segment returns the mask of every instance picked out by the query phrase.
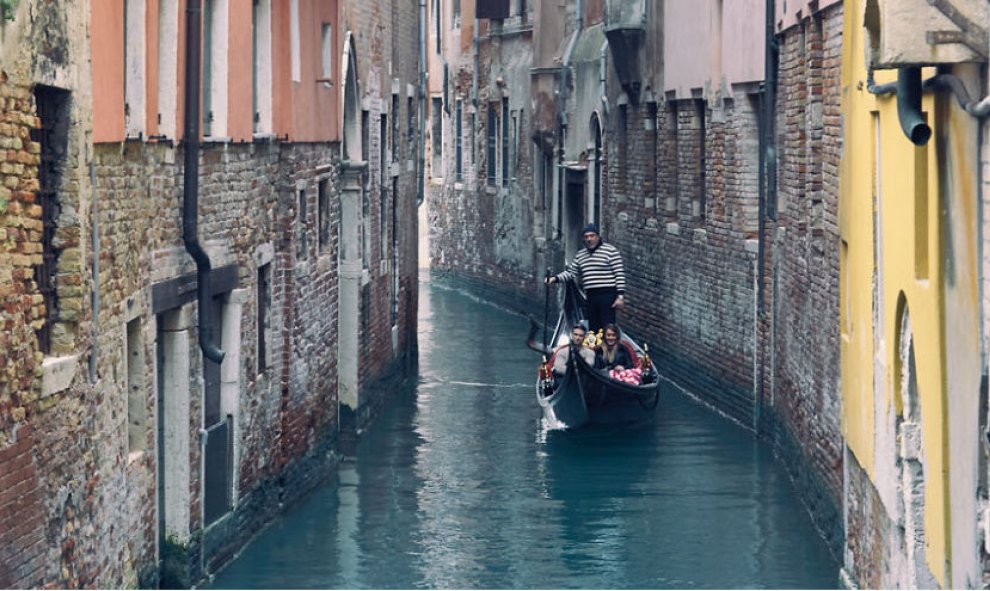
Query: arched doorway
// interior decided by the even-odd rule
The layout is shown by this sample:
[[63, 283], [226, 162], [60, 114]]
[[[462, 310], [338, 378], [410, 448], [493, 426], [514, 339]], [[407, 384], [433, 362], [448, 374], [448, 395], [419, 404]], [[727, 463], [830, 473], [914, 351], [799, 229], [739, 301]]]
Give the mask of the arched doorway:
[[895, 387], [902, 406], [900, 415], [897, 419], [897, 461], [900, 478], [900, 513], [899, 526], [906, 565], [907, 581], [902, 582], [909, 588], [937, 588], [938, 584], [927, 565], [925, 556], [926, 536], [924, 519], [925, 511], [926, 471], [923, 437], [922, 409], [919, 395], [912, 324], [906, 298], [902, 292], [898, 302], [898, 328], [897, 357], [895, 367]]
[[597, 112], [592, 114], [590, 125], [590, 134], [593, 139], [592, 152], [589, 164], [590, 171], [591, 213], [589, 218], [601, 227], [603, 223], [602, 206], [602, 194], [603, 190], [602, 173], [602, 126]]

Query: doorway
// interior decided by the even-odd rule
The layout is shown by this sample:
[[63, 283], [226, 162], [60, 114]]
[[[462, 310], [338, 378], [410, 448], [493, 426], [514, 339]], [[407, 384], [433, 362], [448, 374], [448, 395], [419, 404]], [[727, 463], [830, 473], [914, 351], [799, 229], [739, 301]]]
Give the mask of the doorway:
[[585, 193], [587, 172], [583, 169], [565, 169], [565, 186], [562, 229], [565, 249], [565, 260], [570, 261], [581, 247], [581, 231], [584, 226], [586, 217], [586, 197]]

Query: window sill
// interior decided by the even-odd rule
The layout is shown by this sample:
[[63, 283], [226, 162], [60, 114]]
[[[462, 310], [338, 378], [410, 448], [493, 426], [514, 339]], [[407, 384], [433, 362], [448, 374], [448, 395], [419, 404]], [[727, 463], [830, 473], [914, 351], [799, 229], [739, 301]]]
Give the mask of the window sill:
[[254, 133], [252, 135], [253, 141], [258, 142], [272, 142], [276, 140], [276, 136], [271, 133]]
[[216, 144], [227, 144], [232, 142], [232, 138], [224, 136], [208, 136], [203, 138], [203, 143], [205, 144], [209, 143]]

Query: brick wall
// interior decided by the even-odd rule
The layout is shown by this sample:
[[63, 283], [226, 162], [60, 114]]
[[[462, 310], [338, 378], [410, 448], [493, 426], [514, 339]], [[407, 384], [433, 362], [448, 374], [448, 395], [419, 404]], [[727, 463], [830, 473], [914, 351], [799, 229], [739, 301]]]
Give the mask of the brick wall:
[[[614, 125], [606, 135], [607, 188], [604, 236], [624, 253], [630, 293], [620, 321], [650, 343], [659, 367], [669, 377], [716, 403], [718, 407], [745, 424], [752, 425], [754, 408], [754, 253], [747, 243], [752, 233], [746, 226], [746, 214], [757, 201], [757, 168], [751, 156], [756, 134], [753, 100], [741, 93], [726, 101], [719, 100], [714, 107], [700, 101], [665, 101], [656, 108], [656, 132], [644, 124], [652, 109], [646, 104], [625, 107], [627, 113], [613, 118]], [[655, 193], [650, 189], [654, 165], [659, 184]], [[626, 165], [617, 167], [613, 163], [625, 151]], [[654, 134], [667, 141], [655, 144]]]
[[839, 163], [842, 139], [841, 116], [841, 65], [843, 10], [839, 3], [806, 19], [781, 35], [777, 117], [778, 175], [777, 222], [767, 226], [770, 317], [762, 329], [768, 332], [765, 396], [769, 396], [769, 416], [777, 421], [775, 443], [786, 459], [786, 464], [834, 551], [842, 546], [841, 514], [843, 445], [840, 426], [839, 351], [839, 258], [838, 209]]
[[37, 127], [33, 98], [28, 88], [9, 83], [0, 78], [0, 102], [4, 107], [0, 119], [0, 226], [0, 300], [0, 321], [3, 325], [0, 334], [0, 361], [4, 369], [0, 372], [0, 449], [12, 442], [12, 427], [25, 419], [28, 405], [37, 397], [39, 386], [35, 379], [35, 371], [40, 363], [38, 345], [34, 332], [45, 318], [45, 310], [34, 283], [34, 268], [41, 260], [41, 209], [35, 202], [35, 192], [38, 187], [38, 144], [30, 140], [30, 130]]
[[[834, 551], [841, 547], [842, 444], [839, 426], [838, 269], [838, 160], [841, 147], [840, 84], [842, 8], [835, 5], [782, 34], [776, 118], [778, 166], [776, 218], [763, 221], [764, 269], [760, 269], [760, 98], [754, 85], [704, 93], [699, 98], [672, 101], [659, 96], [656, 103], [623, 104], [610, 67], [608, 113], [604, 120], [603, 236], [624, 253], [629, 289], [626, 308], [619, 316], [623, 325], [648, 343], [663, 374], [772, 441]], [[489, 190], [484, 185], [486, 102], [482, 102], [475, 138], [479, 140], [480, 180], [459, 188], [447, 180], [434, 184], [430, 214], [433, 275], [528, 311], [542, 298], [536, 279], [497, 258], [498, 214], [504, 206], [501, 189]], [[554, 253], [548, 264], [560, 266], [561, 242], [553, 240], [541, 246], [535, 227], [512, 239], [522, 249], [538, 244], [537, 258]], [[483, 91], [491, 75], [504, 75], [493, 44], [481, 44], [479, 81]], [[529, 211], [539, 216], [531, 178]], [[457, 75], [450, 95], [467, 90]], [[529, 48], [512, 46], [517, 53]]]
[[[443, 170], [433, 171], [428, 207], [431, 273], [437, 280], [482, 290], [491, 299], [518, 311], [535, 312], [533, 300], [543, 301], [543, 289], [540, 280], [546, 267], [557, 268], [560, 263], [548, 257], [534, 238], [537, 192], [534, 186], [533, 163], [535, 146], [532, 140], [532, 112], [528, 98], [532, 49], [531, 31], [510, 19], [502, 30], [481, 37], [479, 41], [478, 98], [474, 129], [471, 122], [473, 60], [469, 53], [448, 57], [451, 69], [450, 114], [443, 113], [444, 139]], [[455, 182], [455, 102], [458, 97], [463, 101], [462, 145], [464, 180]], [[497, 123], [496, 162], [488, 162], [488, 128], [489, 106], [494, 107]], [[509, 180], [503, 184], [503, 118], [509, 118]], [[489, 186], [487, 177], [490, 167], [495, 167], [496, 185]], [[503, 97], [508, 99], [508, 113], [503, 113]]]

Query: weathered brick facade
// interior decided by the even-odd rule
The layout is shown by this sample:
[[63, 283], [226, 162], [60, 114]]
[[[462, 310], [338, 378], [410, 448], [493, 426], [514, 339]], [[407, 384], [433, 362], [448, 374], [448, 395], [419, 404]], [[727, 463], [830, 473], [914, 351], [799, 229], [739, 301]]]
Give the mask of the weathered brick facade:
[[[535, 193], [533, 167], [535, 146], [532, 141], [531, 108], [529, 102], [529, 74], [532, 63], [532, 25], [518, 15], [490, 27], [485, 20], [479, 30], [477, 72], [470, 44], [454, 41], [446, 53], [450, 73], [446, 104], [442, 113], [443, 139], [442, 166], [431, 171], [428, 217], [431, 271], [435, 280], [471, 288], [514, 310], [531, 311], [533, 299], [543, 297], [540, 279], [550, 262], [533, 237], [544, 222], [534, 212]], [[461, 104], [461, 177], [457, 177], [457, 103]], [[495, 133], [489, 146], [489, 124]], [[457, 226], [456, 233], [446, 230]]]
[[838, 215], [839, 161], [842, 147], [841, 76], [843, 9], [841, 3], [811, 15], [779, 37], [780, 57], [776, 126], [778, 158], [777, 222], [767, 229], [767, 268], [770, 316], [763, 329], [768, 332], [764, 400], [772, 420], [768, 425], [776, 445], [833, 551], [840, 549], [844, 534], [841, 516], [843, 481], [843, 444], [840, 426], [839, 353], [839, 250]]
[[[391, 9], [388, 2], [347, 3], [354, 38], [378, 38], [361, 49], [363, 65], [397, 78], [364, 85], [383, 92], [374, 109], [398, 124], [391, 135], [371, 125], [365, 238], [369, 263], [361, 309], [359, 372], [366, 396], [358, 422], [343, 426], [338, 415], [339, 289], [341, 144], [336, 141], [294, 142], [261, 133], [252, 141], [207, 141], [200, 150], [198, 236], [212, 263], [214, 340], [228, 356], [220, 367], [206, 367], [199, 345], [195, 266], [183, 246], [183, 143], [143, 138], [93, 144], [86, 3], [52, 4], [25, 0], [1, 38], [5, 51], [0, 78], [0, 248], [10, 254], [0, 257], [0, 359], [6, 368], [0, 374], [0, 585], [5, 587], [114, 588], [165, 585], [191, 586], [221, 566], [277, 512], [300, 498], [335, 470], [341, 429], [357, 435], [416, 368], [416, 124], [408, 112], [418, 108], [418, 6]], [[40, 134], [48, 125], [40, 107], [50, 89], [57, 96], [61, 147], [55, 148], [49, 238], [45, 238]], [[36, 277], [44, 251], [53, 253], [53, 304], [47, 307]], [[35, 335], [47, 320], [51, 332], [46, 346]], [[21, 43], [16, 54], [8, 46], [26, 37], [41, 45]], [[399, 32], [391, 42], [380, 35], [391, 28]], [[390, 163], [377, 157], [383, 140]], [[380, 177], [389, 179], [382, 199]]]

